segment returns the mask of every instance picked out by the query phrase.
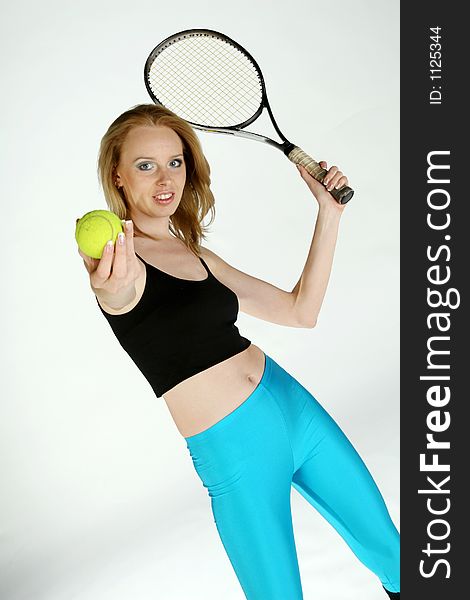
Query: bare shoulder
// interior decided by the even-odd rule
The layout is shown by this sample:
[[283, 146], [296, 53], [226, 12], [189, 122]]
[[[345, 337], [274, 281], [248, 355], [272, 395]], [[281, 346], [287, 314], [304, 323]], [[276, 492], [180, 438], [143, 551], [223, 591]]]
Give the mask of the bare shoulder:
[[200, 253], [199, 251], [200, 256], [204, 259], [209, 266], [212, 266], [212, 261], [215, 264], [216, 261], [221, 260], [219, 256], [214, 252], [208, 248], [203, 247], [205, 246], [200, 246]]
[[200, 255], [203, 259], [208, 265], [210, 269], [214, 274], [222, 272], [225, 269], [230, 268], [230, 265], [213, 251], [201, 245], [200, 248]]
[[207, 248], [201, 245], [200, 248], [200, 254], [205, 261], [207, 257], [210, 261], [212, 258], [213, 257], [217, 257], [217, 256], [214, 252]]
[[207, 264], [210, 270], [216, 278], [220, 280], [224, 284], [240, 295], [244, 294], [245, 290], [255, 279], [255, 278], [231, 265], [217, 254], [208, 248], [200, 246], [200, 256]]

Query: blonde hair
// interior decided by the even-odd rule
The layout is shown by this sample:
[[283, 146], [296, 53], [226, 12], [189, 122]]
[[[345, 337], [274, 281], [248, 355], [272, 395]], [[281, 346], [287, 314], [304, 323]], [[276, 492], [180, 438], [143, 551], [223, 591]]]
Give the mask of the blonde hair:
[[[101, 141], [98, 158], [98, 176], [109, 209], [122, 219], [131, 218], [123, 191], [115, 186], [115, 175], [123, 144], [127, 135], [132, 128], [140, 126], [166, 126], [175, 131], [182, 141], [184, 158], [186, 165], [186, 182], [180, 203], [174, 214], [169, 217], [169, 227], [171, 232], [191, 250], [199, 256], [201, 240], [206, 239], [206, 234], [215, 217], [215, 201], [210, 186], [210, 167], [203, 153], [199, 140], [191, 126], [185, 121], [166, 108], [155, 104], [139, 104], [121, 114], [109, 127]], [[211, 218], [207, 225], [202, 224], [203, 219], [210, 210]], [[135, 224], [133, 229], [138, 230]]]

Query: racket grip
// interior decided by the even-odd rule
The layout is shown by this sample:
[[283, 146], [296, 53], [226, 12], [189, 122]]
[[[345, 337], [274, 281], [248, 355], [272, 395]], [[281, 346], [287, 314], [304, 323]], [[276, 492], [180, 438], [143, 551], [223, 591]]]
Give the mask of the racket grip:
[[[322, 183], [327, 171], [321, 167], [318, 163], [302, 150], [298, 147], [295, 146], [286, 156], [295, 164], [299, 164], [305, 168], [316, 180]], [[354, 193], [353, 189], [347, 186], [343, 186], [340, 188], [331, 190], [330, 193], [340, 204], [345, 204], [351, 199]]]

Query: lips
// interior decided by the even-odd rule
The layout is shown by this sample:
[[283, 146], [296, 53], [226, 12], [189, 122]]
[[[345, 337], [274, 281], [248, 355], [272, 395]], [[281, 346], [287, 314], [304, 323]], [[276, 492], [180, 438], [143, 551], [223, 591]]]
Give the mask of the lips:
[[162, 204], [168, 204], [174, 199], [175, 193], [173, 192], [167, 191], [169, 192], [161, 192], [158, 194], [153, 196], [153, 198], [157, 203]]

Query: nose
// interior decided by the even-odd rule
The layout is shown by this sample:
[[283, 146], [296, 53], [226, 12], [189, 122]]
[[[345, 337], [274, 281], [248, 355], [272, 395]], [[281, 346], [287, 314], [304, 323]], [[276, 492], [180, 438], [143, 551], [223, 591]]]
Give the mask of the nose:
[[159, 185], [165, 185], [172, 181], [171, 180], [170, 172], [166, 169], [159, 169], [156, 175], [156, 183]]

